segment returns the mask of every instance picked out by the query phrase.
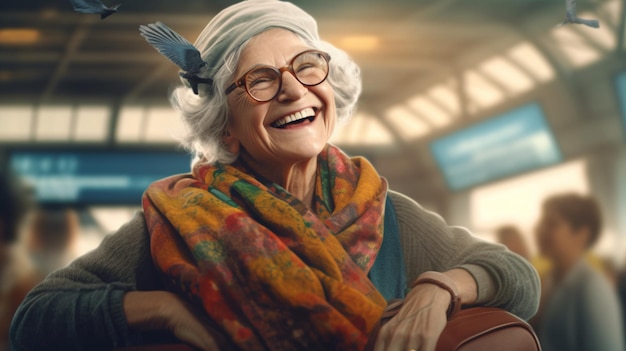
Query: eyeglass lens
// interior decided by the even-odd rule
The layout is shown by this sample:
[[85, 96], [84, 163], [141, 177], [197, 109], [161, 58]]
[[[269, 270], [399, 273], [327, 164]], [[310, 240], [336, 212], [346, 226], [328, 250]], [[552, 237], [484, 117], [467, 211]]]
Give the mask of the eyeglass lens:
[[[311, 52], [304, 52], [295, 57], [292, 63], [292, 67], [295, 77], [301, 84], [309, 86], [320, 84], [327, 77], [328, 71], [328, 62], [322, 53], [313, 51]], [[249, 72], [245, 79], [246, 89], [253, 98], [259, 101], [268, 101], [274, 98], [280, 89], [282, 76], [281, 70], [271, 67], [262, 67]]]

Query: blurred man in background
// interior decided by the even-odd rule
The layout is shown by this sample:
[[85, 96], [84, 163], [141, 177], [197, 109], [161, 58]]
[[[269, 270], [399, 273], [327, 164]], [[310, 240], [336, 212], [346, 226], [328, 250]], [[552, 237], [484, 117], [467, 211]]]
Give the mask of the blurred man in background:
[[527, 260], [531, 259], [530, 255], [530, 251], [521, 231], [516, 227], [512, 225], [506, 225], [500, 227], [496, 229], [496, 238], [498, 242], [506, 246], [508, 249], [526, 259]]
[[14, 262], [14, 258], [11, 254], [11, 246], [16, 241], [21, 225], [30, 205], [30, 197], [27, 189], [15, 175], [7, 171], [0, 170], [0, 351], [8, 350], [8, 331], [12, 316], [25, 295], [32, 286], [31, 282], [23, 280], [17, 269], [19, 265]]
[[26, 236], [24, 242], [25, 255], [29, 258], [32, 265], [31, 270], [31, 274], [39, 281], [46, 277], [49, 273], [70, 263], [74, 256], [79, 233], [79, 220], [76, 211], [71, 209], [38, 209], [33, 215], [25, 232]]
[[597, 242], [601, 232], [601, 212], [596, 200], [591, 197], [570, 193], [550, 197], [544, 202], [540, 219], [536, 229], [537, 245], [541, 255], [550, 261], [551, 271], [543, 277], [543, 291], [539, 319], [536, 324], [544, 351], [624, 351], [624, 345], [621, 309], [616, 293], [604, 274], [592, 266], [585, 257], [590, 249]]

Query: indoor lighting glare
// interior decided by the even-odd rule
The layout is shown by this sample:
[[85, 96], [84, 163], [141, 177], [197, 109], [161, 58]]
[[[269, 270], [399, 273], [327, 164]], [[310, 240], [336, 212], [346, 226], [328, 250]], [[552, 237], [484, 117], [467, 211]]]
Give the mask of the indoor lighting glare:
[[602, 57], [602, 53], [592, 46], [580, 35], [571, 27], [561, 26], [562, 27], [557, 27], [551, 31], [551, 34], [556, 43], [559, 50], [565, 55], [567, 59], [574, 68], [579, 68], [590, 64], [597, 61]]
[[427, 124], [405, 107], [399, 105], [395, 105], [386, 110], [385, 117], [388, 121], [402, 138], [409, 141], [422, 137], [429, 133], [431, 129]]
[[[603, 48], [604, 50], [609, 51], [615, 47], [617, 39], [615, 33], [605, 21], [596, 14], [592, 12], [584, 12], [579, 15], [583, 18], [593, 18], [599, 20], [599, 28], [595, 28], [592, 30], [585, 30], [583, 33], [596, 44]], [[587, 29], [582, 27], [578, 29]]]
[[491, 83], [475, 70], [466, 71], [464, 78], [467, 86], [468, 87], [467, 94], [469, 98], [476, 102], [479, 108], [488, 108], [494, 106], [504, 100], [505, 97], [502, 91]]
[[554, 71], [543, 55], [539, 51], [535, 46], [525, 41], [515, 46], [507, 52], [507, 57], [514, 63], [525, 69], [529, 73], [531, 74], [533, 78], [541, 82], [545, 82], [551, 80], [555, 75]]
[[4, 28], [0, 30], [0, 44], [7, 45], [27, 45], [35, 43], [39, 41], [40, 37], [40, 33], [37, 29], [21, 28]]
[[457, 92], [453, 88], [454, 83], [450, 79], [448, 81], [440, 84], [429, 89], [426, 94], [428, 96], [435, 101], [442, 107], [452, 116], [458, 116], [460, 113], [460, 105], [459, 98]]
[[612, 26], [617, 27], [619, 23], [622, 4], [622, 0], [608, 0], [601, 4], [598, 8], [598, 13], [603, 15], [607, 17]]
[[416, 112], [423, 118], [429, 122], [432, 126], [440, 128], [448, 125], [452, 122], [451, 116], [427, 98], [421, 95], [419, 95], [412, 98], [407, 101], [407, 105]]
[[338, 44], [342, 48], [347, 51], [359, 51], [361, 52], [374, 50], [378, 48], [380, 43], [380, 38], [376, 36], [370, 35], [355, 35], [351, 36], [345, 36], [341, 38]]
[[395, 141], [393, 136], [386, 126], [375, 116], [365, 113], [356, 113], [348, 122], [337, 127], [331, 139], [331, 143], [339, 145], [362, 146], [375, 146], [392, 145]]
[[487, 60], [477, 68], [481, 73], [485, 74], [506, 88], [509, 93], [514, 94], [522, 93], [531, 89], [535, 86], [535, 82], [525, 73], [509, 61], [501, 56], [496, 56]]

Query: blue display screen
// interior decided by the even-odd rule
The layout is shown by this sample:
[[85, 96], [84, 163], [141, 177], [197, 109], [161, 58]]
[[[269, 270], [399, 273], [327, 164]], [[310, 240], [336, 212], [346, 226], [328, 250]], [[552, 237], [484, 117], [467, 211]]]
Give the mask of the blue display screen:
[[516, 109], [433, 141], [430, 146], [433, 157], [441, 170], [450, 189], [455, 190], [462, 190], [480, 184], [557, 163], [562, 160], [562, 155], [551, 131], [546, 121], [542, 110], [538, 104], [534, 103]]
[[616, 81], [616, 87], [619, 103], [620, 103], [622, 119], [622, 124], [625, 135], [626, 135], [626, 71], [617, 76]]
[[9, 155], [10, 167], [33, 188], [37, 201], [44, 204], [54, 203], [73, 204], [105, 204], [118, 205], [127, 204], [140, 205], [142, 195], [147, 186], [154, 181], [171, 175], [189, 172], [191, 159], [189, 154], [176, 152], [104, 151], [12, 151]]

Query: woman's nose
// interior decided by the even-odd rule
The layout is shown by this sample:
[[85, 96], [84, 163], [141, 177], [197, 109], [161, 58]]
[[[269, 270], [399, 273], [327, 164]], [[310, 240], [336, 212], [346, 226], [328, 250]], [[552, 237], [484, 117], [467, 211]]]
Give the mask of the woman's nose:
[[288, 71], [282, 71], [282, 84], [281, 88], [277, 97], [278, 101], [285, 101], [296, 100], [302, 97], [308, 92], [308, 88], [298, 81], [292, 73]]

